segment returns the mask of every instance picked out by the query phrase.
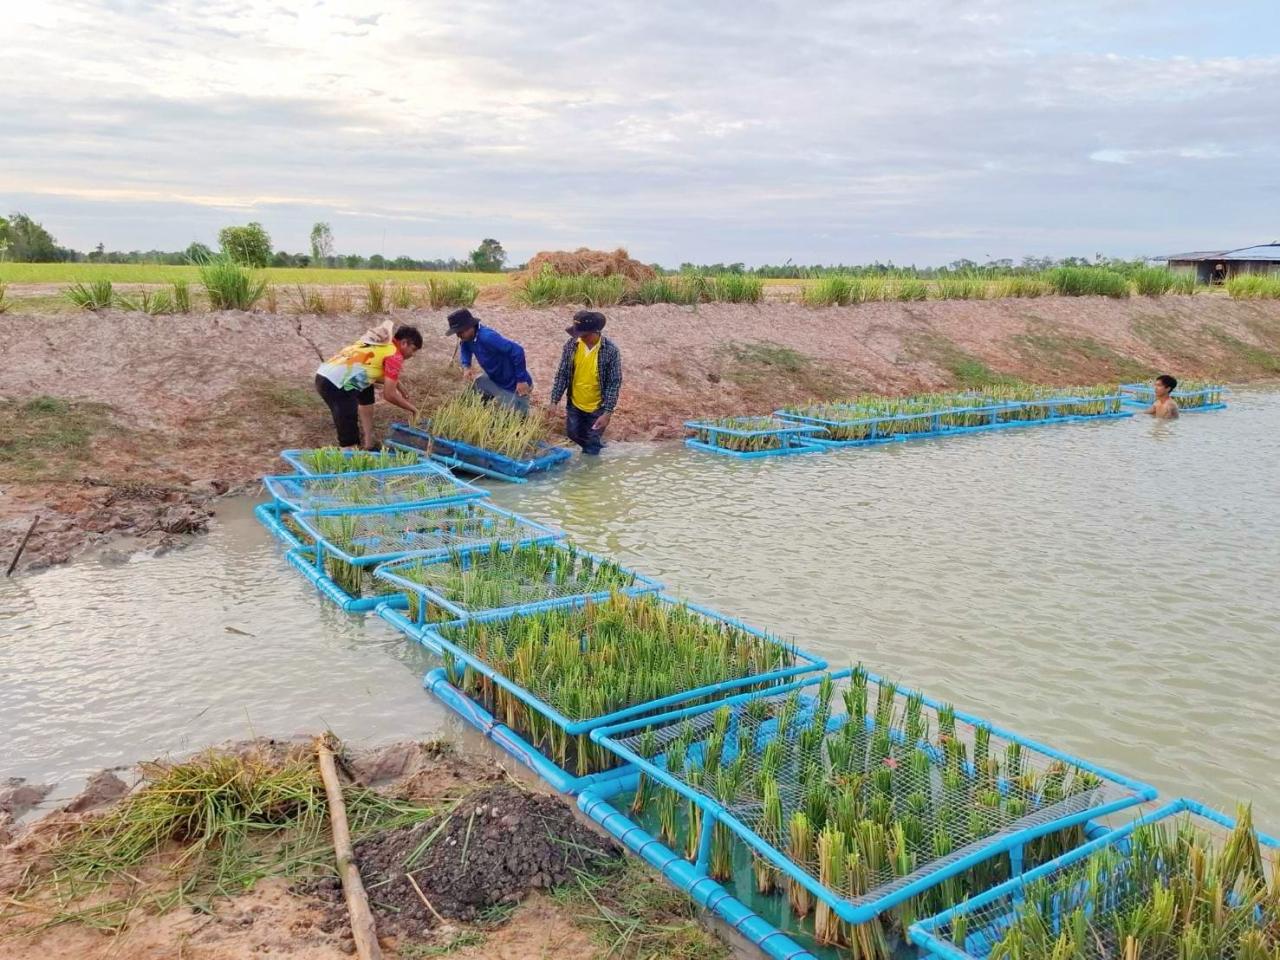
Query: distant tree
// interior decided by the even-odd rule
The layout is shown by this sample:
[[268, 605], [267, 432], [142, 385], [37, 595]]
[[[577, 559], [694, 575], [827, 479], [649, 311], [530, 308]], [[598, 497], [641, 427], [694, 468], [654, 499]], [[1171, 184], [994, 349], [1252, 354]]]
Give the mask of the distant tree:
[[223, 253], [241, 265], [252, 267], [267, 267], [272, 255], [270, 236], [259, 222], [252, 222], [245, 226], [232, 226], [224, 228], [219, 232], [219, 242]]
[[10, 243], [9, 221], [5, 218], [0, 216], [0, 260], [4, 259]]
[[347, 255], [341, 258], [348, 269], [356, 269], [360, 268], [363, 262], [363, 258], [358, 255]]
[[372, 269], [386, 269], [387, 262], [384, 256], [380, 254], [374, 254], [368, 258], [368, 267]]
[[51, 234], [41, 225], [25, 214], [15, 212], [9, 216], [6, 230], [8, 251], [11, 260], [18, 262], [48, 262], [68, 259], [70, 252], [60, 250]]
[[98, 262], [104, 260], [106, 254], [103, 242], [99, 242], [94, 249], [87, 255], [87, 259], [92, 262]]
[[506, 260], [507, 255], [500, 242], [494, 239], [486, 238], [480, 244], [478, 248], [470, 252], [469, 257], [473, 269], [480, 272], [500, 272]]
[[198, 263], [206, 261], [213, 257], [213, 250], [206, 245], [197, 241], [193, 241], [185, 250], [183, 255], [188, 262]]
[[330, 224], [326, 222], [318, 222], [313, 225], [310, 236], [311, 252], [312, 260], [318, 263], [333, 255], [334, 242]]

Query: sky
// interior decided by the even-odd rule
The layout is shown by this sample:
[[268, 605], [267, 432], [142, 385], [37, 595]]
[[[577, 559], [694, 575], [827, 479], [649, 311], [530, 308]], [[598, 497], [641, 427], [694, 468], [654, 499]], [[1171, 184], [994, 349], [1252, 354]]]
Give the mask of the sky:
[[624, 246], [645, 262], [944, 264], [956, 259], [1081, 255], [1146, 256], [1280, 240], [1280, 19], [1275, 0], [913, 0], [838, 2], [603, 0], [591, 3], [388, 0], [1, 0], [0, 211], [27, 211], [73, 249], [181, 249], [195, 239], [213, 245], [220, 226], [258, 220], [281, 250], [305, 252], [312, 223], [330, 222], [338, 251], [429, 258], [463, 257], [484, 237], [498, 238], [516, 262], [541, 249]]

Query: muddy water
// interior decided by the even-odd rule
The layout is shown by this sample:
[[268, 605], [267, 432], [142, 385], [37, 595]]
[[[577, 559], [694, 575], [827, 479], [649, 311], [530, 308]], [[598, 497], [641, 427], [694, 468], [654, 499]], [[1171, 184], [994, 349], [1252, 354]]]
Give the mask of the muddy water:
[[[1280, 825], [1280, 706], [1275, 679], [1280, 613], [1280, 391], [1237, 392], [1231, 409], [1161, 425], [1142, 419], [991, 434], [748, 464], [666, 445], [617, 447], [544, 481], [496, 490], [494, 500], [565, 527], [587, 546], [612, 553], [668, 582], [674, 590], [784, 633], [840, 665], [856, 660], [1038, 739], [1222, 806], [1251, 796], [1263, 821]], [[0, 584], [0, 775], [62, 780], [65, 790], [93, 769], [261, 731], [279, 734], [328, 726], [355, 741], [430, 735], [449, 723], [419, 684], [431, 660], [376, 619], [355, 620], [332, 609], [285, 564], [242, 500], [224, 504], [215, 531], [189, 550], [122, 563], [87, 562]]]
[[615, 448], [601, 462], [578, 464], [562, 481], [498, 492], [498, 499], [558, 523], [592, 547], [616, 553], [692, 597], [783, 632], [842, 666], [854, 660], [1043, 741], [1149, 780], [1167, 792], [1189, 793], [1221, 806], [1252, 797], [1263, 820], [1280, 830], [1280, 589], [1280, 391], [1237, 391], [1229, 411], [1185, 416], [1173, 424], [1142, 417], [1101, 424], [1049, 427], [752, 463], [681, 450]]

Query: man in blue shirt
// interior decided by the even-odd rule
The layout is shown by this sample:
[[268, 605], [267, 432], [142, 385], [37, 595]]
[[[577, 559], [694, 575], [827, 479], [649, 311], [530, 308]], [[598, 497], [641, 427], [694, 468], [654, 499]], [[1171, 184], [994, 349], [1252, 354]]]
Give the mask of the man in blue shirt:
[[[524, 349], [519, 344], [504, 337], [492, 328], [486, 327], [466, 308], [449, 313], [447, 335], [456, 335], [460, 342], [459, 360], [464, 377], [473, 378], [472, 386], [478, 393], [528, 414], [532, 379], [526, 368]], [[482, 373], [477, 377], [472, 366], [473, 357]]]

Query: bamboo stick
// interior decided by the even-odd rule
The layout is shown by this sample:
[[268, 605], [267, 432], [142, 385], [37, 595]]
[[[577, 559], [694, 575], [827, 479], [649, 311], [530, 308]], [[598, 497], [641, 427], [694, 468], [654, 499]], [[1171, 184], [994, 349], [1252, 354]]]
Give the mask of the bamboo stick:
[[335, 856], [349, 914], [354, 944], [360, 960], [381, 960], [382, 956], [376, 933], [375, 924], [353, 854], [342, 791], [329, 735], [317, 738], [316, 746], [320, 769], [328, 801], [332, 828]]

